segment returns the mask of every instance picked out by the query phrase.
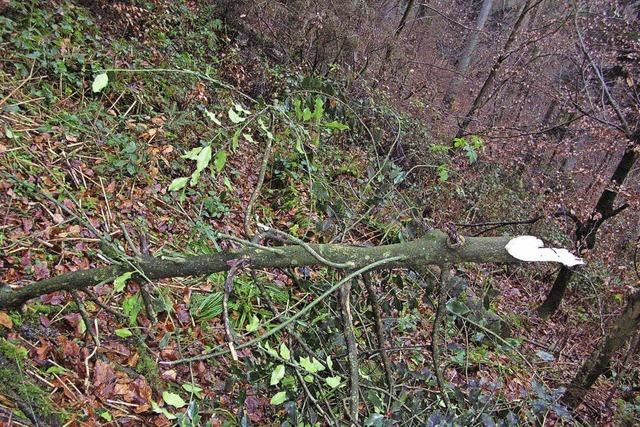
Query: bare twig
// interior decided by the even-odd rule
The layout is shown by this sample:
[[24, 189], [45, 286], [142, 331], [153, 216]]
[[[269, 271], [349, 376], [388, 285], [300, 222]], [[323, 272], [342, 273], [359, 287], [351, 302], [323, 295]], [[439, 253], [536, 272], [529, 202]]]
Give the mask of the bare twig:
[[86, 329], [89, 333], [93, 340], [96, 346], [100, 346], [100, 342], [98, 337], [96, 333], [92, 329], [92, 323], [90, 320], [83, 301], [82, 301], [77, 290], [72, 290], [71, 292], [74, 299], [78, 307], [78, 310], [85, 325]]

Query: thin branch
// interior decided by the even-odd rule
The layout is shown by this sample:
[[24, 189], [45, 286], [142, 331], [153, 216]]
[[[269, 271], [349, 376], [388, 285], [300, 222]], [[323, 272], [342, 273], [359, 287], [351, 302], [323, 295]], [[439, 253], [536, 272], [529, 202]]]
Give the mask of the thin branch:
[[349, 392], [350, 404], [349, 417], [354, 424], [358, 425], [359, 405], [359, 374], [358, 353], [356, 339], [353, 330], [353, 319], [350, 304], [351, 280], [343, 284], [340, 288], [340, 301], [343, 323], [343, 332], [347, 346], [350, 377], [350, 394]]
[[234, 337], [229, 317], [228, 300], [233, 287], [233, 280], [236, 273], [243, 263], [239, 261], [233, 264], [227, 274], [224, 284], [224, 293], [222, 305], [223, 305], [223, 320], [226, 338], [230, 352], [234, 361], [239, 360], [234, 345]]
[[574, 23], [580, 46], [582, 51], [588, 59], [591, 66], [599, 80], [604, 93], [606, 95], [607, 99], [614, 110], [622, 126], [622, 128], [626, 136], [631, 139], [632, 133], [626, 119], [623, 114], [617, 102], [611, 93], [601, 71], [588, 51], [585, 45], [578, 23], [578, 13], [576, 13], [574, 17]]
[[370, 274], [364, 274], [362, 277], [366, 289], [369, 302], [371, 304], [375, 322], [375, 330], [378, 342], [379, 351], [386, 378], [390, 393], [393, 391], [394, 385], [393, 375], [391, 369], [391, 364], [385, 346], [385, 342], [384, 327], [382, 321], [382, 311], [375, 290], [372, 284]]
[[448, 286], [450, 279], [449, 265], [442, 265], [438, 289], [438, 304], [433, 324], [432, 339], [432, 352], [434, 373], [446, 408], [449, 409], [450, 403], [440, 365], [440, 352], [441, 348], [440, 337], [440, 330], [445, 319], [445, 308], [448, 292]]

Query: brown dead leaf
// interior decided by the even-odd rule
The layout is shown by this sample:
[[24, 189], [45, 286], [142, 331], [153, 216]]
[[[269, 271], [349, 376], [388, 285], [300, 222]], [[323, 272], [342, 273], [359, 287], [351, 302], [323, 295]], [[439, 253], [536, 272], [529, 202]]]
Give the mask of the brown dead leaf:
[[12, 320], [6, 312], [0, 311], [0, 325], [10, 329], [14, 326]]
[[97, 397], [102, 400], [106, 400], [114, 395], [116, 378], [113, 366], [98, 359], [94, 365], [93, 380], [94, 392]]
[[166, 380], [167, 381], [175, 381], [177, 377], [177, 372], [173, 369], [165, 371], [164, 370], [161, 374], [162, 379]]

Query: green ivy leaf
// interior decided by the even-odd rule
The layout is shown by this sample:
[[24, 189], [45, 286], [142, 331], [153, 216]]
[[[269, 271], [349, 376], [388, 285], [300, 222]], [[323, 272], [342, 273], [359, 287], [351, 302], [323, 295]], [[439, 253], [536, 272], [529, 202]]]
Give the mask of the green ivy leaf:
[[324, 102], [320, 97], [316, 97], [315, 102], [313, 115], [314, 119], [318, 121], [321, 119], [324, 112], [324, 107], [323, 109]]
[[181, 178], [177, 178], [172, 181], [168, 188], [169, 191], [176, 191], [180, 190], [185, 187], [189, 180], [189, 177], [179, 177]]
[[237, 124], [242, 122], [246, 119], [242, 117], [232, 108], [228, 110], [228, 116], [232, 123]]
[[239, 137], [240, 139], [242, 129], [237, 129], [232, 137], [231, 142], [231, 148], [234, 153], [238, 148], [239, 146]]
[[333, 121], [331, 122], [323, 123], [323, 126], [329, 129], [337, 130], [341, 131], [351, 129], [346, 125], [337, 121]]
[[177, 418], [174, 414], [170, 413], [166, 408], [162, 407], [159, 406], [156, 402], [152, 401], [152, 408], [153, 412], [159, 414], [164, 415], [167, 419], [172, 420], [173, 420]]
[[278, 354], [276, 350], [272, 348], [268, 342], [265, 342], [263, 346], [263, 347], [267, 353], [274, 357], [278, 358]]
[[341, 383], [341, 377], [337, 376], [333, 376], [335, 377], [327, 377], [325, 380], [328, 385], [333, 389], [337, 388]]
[[197, 398], [202, 399], [202, 393], [203, 389], [196, 385], [191, 383], [184, 383], [186, 384], [182, 384], [182, 388], [188, 392], [194, 394]]
[[245, 109], [241, 104], [235, 104], [234, 109], [240, 113], [244, 113], [245, 115], [249, 115], [250, 113], [250, 111]]
[[270, 381], [270, 385], [277, 385], [284, 376], [285, 374], [285, 366], [281, 364], [281, 365], [276, 366], [274, 370], [272, 372]]
[[165, 403], [172, 406], [176, 408], [180, 408], [186, 405], [186, 402], [177, 394], [166, 391], [164, 391], [162, 396]]
[[142, 308], [142, 302], [139, 294], [135, 294], [127, 297], [123, 301], [123, 312], [128, 318], [130, 325], [136, 325], [137, 317]]
[[216, 153], [214, 164], [217, 171], [220, 172], [224, 167], [226, 163], [227, 159], [227, 155], [226, 151], [220, 151]]
[[222, 124], [220, 120], [215, 116], [215, 114], [205, 109], [204, 112], [205, 116], [215, 123], [216, 125], [221, 126], [222, 126]]
[[312, 116], [312, 113], [310, 109], [309, 108], [305, 108], [302, 113], [303, 121], [305, 121], [305, 122], [310, 120]]
[[198, 154], [202, 151], [203, 147], [195, 147], [180, 157], [182, 158], [192, 160], [197, 160], [198, 156]]
[[133, 272], [126, 272], [114, 279], [114, 291], [117, 292], [122, 292], [124, 289], [127, 280], [131, 278]]
[[92, 87], [92, 91], [95, 93], [99, 92], [107, 86], [109, 79], [108, 80], [108, 75], [105, 73], [101, 73], [96, 76], [93, 82]]
[[189, 185], [193, 187], [194, 186], [198, 183], [201, 175], [201, 173], [200, 171], [196, 169], [192, 174], [189, 183]]
[[449, 302], [446, 306], [449, 311], [457, 315], [461, 316], [469, 312], [470, 311], [468, 307], [463, 303], [459, 301], [455, 300]]
[[127, 328], [120, 328], [122, 329], [117, 329], [116, 328], [115, 333], [118, 337], [125, 338], [131, 337], [134, 334]]
[[259, 325], [259, 320], [257, 316], [255, 315], [254, 314], [250, 322], [247, 324], [246, 329], [249, 332], [254, 332], [258, 329]]
[[286, 399], [287, 397], [285, 390], [280, 392], [276, 393], [271, 399], [270, 403], [275, 406], [282, 404]]
[[223, 180], [223, 182], [226, 188], [231, 192], [233, 192], [233, 187], [231, 182], [228, 177], [225, 176]]
[[207, 146], [202, 149], [198, 155], [197, 159], [196, 170], [200, 172], [201, 172], [208, 166], [212, 156], [212, 151], [211, 146]]
[[285, 360], [289, 360], [290, 358], [290, 351], [286, 345], [285, 343], [281, 343], [280, 348], [280, 356]]
[[315, 368], [315, 366], [308, 357], [300, 357], [299, 362], [300, 366], [306, 370], [311, 373], [316, 373], [317, 371]]
[[301, 357], [300, 360], [300, 366], [302, 367], [310, 373], [316, 373], [320, 371], [324, 370], [324, 366], [316, 359], [314, 357], [311, 361], [308, 357]]
[[438, 170], [439, 181], [444, 182], [448, 180], [449, 176], [449, 172], [448, 167], [444, 164], [440, 164], [442, 165], [439, 165], [437, 170]]
[[111, 422], [113, 419], [111, 414], [106, 410], [102, 410], [98, 412], [99, 416], [104, 419], [108, 422]]
[[294, 108], [296, 115], [297, 120], [301, 120], [302, 118], [301, 101], [300, 99], [295, 99], [293, 102]]

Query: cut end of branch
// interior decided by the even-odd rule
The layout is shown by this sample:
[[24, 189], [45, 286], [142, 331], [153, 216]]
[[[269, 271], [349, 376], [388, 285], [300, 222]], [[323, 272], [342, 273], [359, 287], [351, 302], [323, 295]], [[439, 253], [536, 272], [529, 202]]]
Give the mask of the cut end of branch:
[[510, 255], [518, 260], [530, 262], [557, 262], [569, 267], [584, 264], [584, 261], [565, 249], [551, 248], [545, 248], [543, 242], [538, 238], [534, 236], [520, 236], [510, 240], [505, 247], [505, 248]]

